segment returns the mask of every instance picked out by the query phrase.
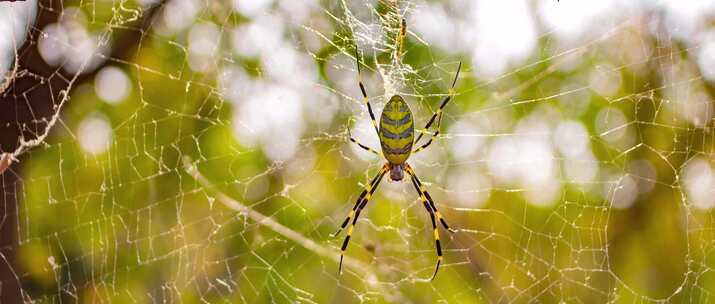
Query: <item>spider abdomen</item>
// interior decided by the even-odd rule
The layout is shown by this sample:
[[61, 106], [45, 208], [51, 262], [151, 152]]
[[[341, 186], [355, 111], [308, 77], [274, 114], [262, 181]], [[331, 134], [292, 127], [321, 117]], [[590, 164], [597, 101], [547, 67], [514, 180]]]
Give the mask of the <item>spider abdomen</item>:
[[384, 108], [381, 116], [379, 133], [382, 150], [385, 157], [390, 164], [403, 164], [409, 157], [412, 151], [414, 136], [414, 126], [411, 112], [407, 104], [402, 97], [398, 95], [394, 95], [387, 103]]

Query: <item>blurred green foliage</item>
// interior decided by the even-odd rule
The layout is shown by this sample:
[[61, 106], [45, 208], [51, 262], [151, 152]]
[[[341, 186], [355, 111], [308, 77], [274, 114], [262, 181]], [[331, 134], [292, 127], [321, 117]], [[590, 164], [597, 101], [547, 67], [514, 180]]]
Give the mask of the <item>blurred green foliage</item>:
[[[514, 68], [514, 72], [494, 80], [479, 79], [466, 56], [453, 56], [409, 38], [404, 64], [418, 69], [405, 77], [405, 90], [416, 95], [411, 102], [421, 124], [442, 97], [458, 60], [465, 61], [464, 75], [458, 82], [459, 97], [446, 109], [443, 132], [463, 117], [485, 118], [508, 111], [513, 125], [548, 106], [587, 127], [591, 149], [601, 170], [590, 190], [570, 182], [561, 165], [562, 157], [556, 155], [558, 178], [563, 187], [555, 203], [544, 208], [531, 204], [521, 188], [495, 184], [487, 190], [490, 198], [480, 206], [466, 207], [453, 204], [446, 181], [450, 172], [464, 165], [448, 153], [449, 136], [436, 147], [437, 159], [422, 160], [416, 165], [451, 225], [461, 230], [452, 236], [442, 231], [446, 262], [435, 281], [429, 282], [435, 256], [428, 219], [410, 186], [382, 185], [359, 224], [347, 255], [368, 265], [368, 278], [350, 268], [338, 277], [336, 263], [223, 205], [215, 196], [219, 191], [336, 253], [342, 239], [329, 237], [380, 163], [357, 158], [344, 137], [344, 129], [356, 112], [351, 107], [354, 101], [340, 99], [339, 111], [326, 127], [309, 122], [294, 159], [274, 162], [260, 148], [246, 143], [236, 136], [235, 104], [226, 99], [216, 78], [225, 64], [241, 66], [250, 79], [261, 79], [266, 63], [257, 58], [230, 57], [231, 51], [217, 51], [213, 70], [194, 73], [188, 65], [187, 34], [160, 35], [152, 31], [143, 35], [140, 49], [131, 62], [109, 62], [127, 72], [134, 90], [119, 104], [107, 104], [98, 97], [91, 82], [73, 87], [70, 104], [61, 113], [63, 125], [56, 128], [47, 143], [23, 157], [20, 199], [18, 273], [28, 297], [45, 302], [234, 302], [257, 303], [310, 302], [515, 302], [648, 302], [656, 298], [676, 302], [708, 302], [713, 293], [712, 216], [689, 205], [681, 183], [683, 163], [695, 156], [713, 160], [712, 121], [704, 129], [674, 121], [660, 87], [675, 84], [662, 82], [658, 64], [673, 63], [675, 59], [654, 59], [645, 73], [630, 71], [628, 62], [615, 62], [622, 85], [613, 99], [587, 89], [588, 106], [582, 114], [569, 116], [570, 108], [556, 97], [567, 83], [614, 59], [601, 49], [618, 47], [618, 39], [578, 44], [585, 50], [579, 66], [565, 72], [556, 68], [565, 56], [554, 55], [555, 44], [548, 34], [539, 40], [538, 53]], [[610, 181], [604, 171], [625, 172], [631, 160], [649, 160], [658, 176], [651, 192], [639, 195], [631, 208], [614, 209], [601, 190]], [[339, 87], [329, 71], [341, 65], [332, 61], [353, 53], [348, 26], [328, 18], [335, 31], [311, 59], [320, 76], [315, 91]], [[595, 125], [598, 113], [607, 106], [622, 110], [635, 133], [635, 144], [627, 152], [602, 139]], [[108, 151], [94, 156], [84, 151], [74, 131], [86, 116], [100, 113], [113, 127]], [[101, 31], [131, 18], [133, 10], [121, 11], [115, 2], [74, 2], [88, 17], [88, 31]], [[197, 22], [212, 22], [227, 33], [233, 27], [251, 20], [235, 13], [222, 14], [222, 1], [200, 11]], [[185, 171], [185, 158], [213, 183], [207, 189]], [[662, 46], [653, 38], [646, 43], [663, 54], [681, 54], [678, 45]], [[512, 131], [487, 133], [486, 144]], [[340, 16], [341, 10], [324, 3], [325, 11]], [[364, 62], [369, 66], [375, 60], [368, 51]], [[485, 159], [473, 159], [486, 171]], [[387, 62], [390, 55], [380, 55], [376, 61]], [[383, 14], [390, 11], [382, 4], [376, 10]], [[220, 50], [231, 48], [227, 37]], [[371, 87], [371, 97], [383, 89]], [[301, 38], [284, 35], [291, 43]]]

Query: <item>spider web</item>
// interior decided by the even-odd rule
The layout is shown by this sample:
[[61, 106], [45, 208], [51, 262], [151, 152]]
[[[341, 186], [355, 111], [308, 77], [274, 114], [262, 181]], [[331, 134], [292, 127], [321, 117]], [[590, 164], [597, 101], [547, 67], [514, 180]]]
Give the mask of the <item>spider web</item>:
[[[584, 4], [576, 1], [454, 1], [446, 4], [422, 1], [211, 1], [186, 0], [86, 1], [1, 3], [1, 29], [14, 38], [0, 50], [2, 84], [0, 161], [3, 195], [1, 296], [8, 302], [349, 302], [696, 302], [713, 300], [713, 215], [715, 180], [712, 85], [715, 80], [713, 6], [705, 1]], [[428, 216], [410, 183], [384, 181], [361, 217], [348, 249], [342, 275], [336, 271], [342, 237], [331, 238], [361, 190], [382, 165], [382, 160], [348, 142], [348, 130], [365, 145], [380, 148], [356, 82], [355, 46], [359, 49], [364, 82], [377, 115], [392, 94], [405, 96], [421, 128], [445, 96], [460, 61], [464, 63], [453, 100], [445, 109], [439, 141], [409, 160], [456, 234], [440, 231], [446, 259], [435, 281], [430, 281], [436, 257]], [[406, 18], [409, 31], [403, 55], [397, 57], [395, 40], [401, 18]]]

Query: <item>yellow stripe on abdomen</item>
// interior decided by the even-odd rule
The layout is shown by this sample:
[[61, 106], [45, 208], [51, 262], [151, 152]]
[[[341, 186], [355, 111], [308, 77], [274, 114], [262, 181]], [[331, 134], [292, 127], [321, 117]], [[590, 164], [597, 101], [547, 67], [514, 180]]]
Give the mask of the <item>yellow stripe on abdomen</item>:
[[380, 121], [380, 139], [383, 153], [388, 161], [393, 164], [403, 164], [411, 154], [414, 138], [414, 125], [411, 112], [406, 102], [398, 95], [394, 95], [385, 106]]

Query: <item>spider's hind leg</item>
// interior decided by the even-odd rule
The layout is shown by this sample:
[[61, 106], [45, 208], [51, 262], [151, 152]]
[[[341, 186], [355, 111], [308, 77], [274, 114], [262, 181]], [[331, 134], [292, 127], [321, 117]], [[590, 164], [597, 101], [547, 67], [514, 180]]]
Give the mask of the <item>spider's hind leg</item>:
[[399, 31], [397, 35], [396, 48], [396, 53], [397, 51], [395, 58], [399, 60], [401, 57], [404, 51], [404, 40], [407, 34], [407, 28], [406, 21], [403, 17], [401, 20]]
[[360, 59], [359, 52], [356, 44], [355, 49], [355, 53], [357, 72], [357, 78], [360, 90], [363, 97], [363, 102], [367, 107], [370, 118], [373, 126], [377, 134], [379, 135], [378, 125], [375, 116], [374, 112], [368, 98], [365, 86], [363, 83], [362, 74], [360, 66]]
[[[460, 61], [457, 71], [447, 95], [440, 105], [436, 112], [433, 114], [424, 128], [426, 130], [430, 128], [435, 121], [437, 122], [436, 126], [436, 130], [431, 135], [430, 139], [426, 143], [415, 149], [413, 153], [416, 153], [423, 150], [432, 144], [433, 140], [440, 134], [440, 129], [442, 118], [443, 111], [446, 106], [456, 93], [455, 94], [454, 88], [460, 72], [461, 70], [461, 63]], [[415, 143], [419, 142], [421, 138], [426, 134], [422, 132], [415, 141]]]

